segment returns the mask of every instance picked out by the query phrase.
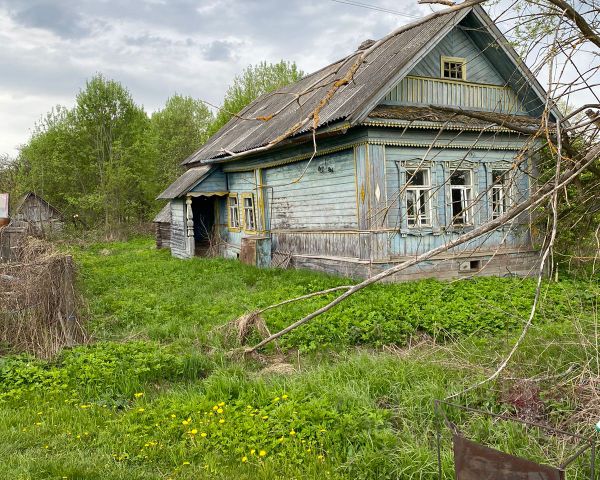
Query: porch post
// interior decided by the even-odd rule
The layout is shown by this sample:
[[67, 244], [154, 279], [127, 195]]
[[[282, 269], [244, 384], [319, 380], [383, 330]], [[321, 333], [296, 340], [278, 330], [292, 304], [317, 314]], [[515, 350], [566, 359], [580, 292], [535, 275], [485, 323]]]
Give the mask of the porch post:
[[195, 247], [194, 226], [193, 214], [192, 205], [192, 197], [187, 195], [186, 200], [186, 214], [187, 236], [187, 252], [190, 257], [194, 256]]

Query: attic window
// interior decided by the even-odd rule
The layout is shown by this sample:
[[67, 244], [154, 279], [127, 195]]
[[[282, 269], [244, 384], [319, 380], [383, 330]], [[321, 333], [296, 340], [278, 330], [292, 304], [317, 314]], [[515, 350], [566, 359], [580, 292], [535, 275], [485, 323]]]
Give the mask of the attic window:
[[441, 56], [441, 74], [442, 78], [458, 80], [466, 80], [466, 59], [457, 57], [451, 57]]

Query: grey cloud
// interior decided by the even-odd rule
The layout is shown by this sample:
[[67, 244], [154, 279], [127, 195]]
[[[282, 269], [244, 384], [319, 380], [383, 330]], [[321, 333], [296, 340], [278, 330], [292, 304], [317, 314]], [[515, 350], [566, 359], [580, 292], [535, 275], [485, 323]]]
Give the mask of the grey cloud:
[[205, 46], [203, 50], [205, 59], [211, 61], [227, 61], [232, 60], [235, 56], [235, 50], [238, 45], [232, 42], [226, 41], [222, 41], [218, 40], [212, 42], [206, 46]]
[[72, 7], [70, 8], [61, 3], [41, 1], [25, 4], [15, 2], [9, 10], [14, 20], [26, 27], [31, 27], [43, 29], [50, 31], [63, 38], [81, 38], [89, 34], [91, 31], [90, 27], [85, 24], [83, 16]]

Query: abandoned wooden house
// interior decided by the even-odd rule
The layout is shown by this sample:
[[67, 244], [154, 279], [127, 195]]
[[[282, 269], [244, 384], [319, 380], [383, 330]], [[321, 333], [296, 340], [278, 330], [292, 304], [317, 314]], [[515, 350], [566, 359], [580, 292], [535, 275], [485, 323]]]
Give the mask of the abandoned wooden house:
[[27, 228], [29, 232], [35, 235], [43, 235], [60, 231], [64, 228], [64, 219], [62, 213], [40, 196], [30, 191], [22, 197], [15, 208], [11, 216], [11, 226]]
[[[539, 126], [545, 103], [545, 91], [483, 9], [478, 6], [435, 16], [408, 26], [381, 41], [363, 43], [356, 52], [276, 92], [262, 96], [235, 117], [183, 163], [188, 170], [158, 197], [170, 201], [172, 255], [188, 259], [210, 242], [221, 255], [264, 266], [289, 265], [362, 278], [449, 241], [504, 212], [529, 194], [534, 179], [537, 141], [502, 126], [503, 121], [531, 127]], [[452, 278], [475, 272], [485, 275], [528, 274], [537, 257], [526, 216], [513, 223], [397, 275], [395, 280], [425, 277]], [[314, 139], [312, 120], [296, 132], [293, 127], [312, 113], [338, 80], [346, 76], [361, 53], [366, 56], [349, 81], [336, 90], [318, 116]]]

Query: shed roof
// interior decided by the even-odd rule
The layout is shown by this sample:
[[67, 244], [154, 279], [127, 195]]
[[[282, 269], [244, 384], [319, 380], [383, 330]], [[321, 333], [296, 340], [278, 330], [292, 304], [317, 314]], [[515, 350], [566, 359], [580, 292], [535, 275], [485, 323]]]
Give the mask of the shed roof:
[[196, 167], [190, 168], [185, 172], [163, 192], [156, 199], [171, 200], [177, 198], [186, 193], [195, 185], [208, 175], [213, 167], [209, 165], [204, 165]]
[[[350, 70], [362, 51], [358, 50], [291, 85], [260, 97], [243, 110], [208, 140], [205, 145], [182, 163], [189, 164], [214, 159], [264, 146], [277, 139], [311, 114], [322, 100], [335, 82], [343, 78]], [[435, 38], [442, 37], [472, 10], [468, 8], [433, 14], [423, 20], [402, 27], [370, 51], [355, 73], [351, 82], [338, 89], [319, 115], [319, 127], [338, 121], [347, 120], [355, 122], [367, 105], [379, 96], [384, 89], [392, 87], [402, 69], [410, 66], [420, 58], [420, 54]], [[295, 133], [296, 135], [310, 131], [311, 123]], [[261, 116], [269, 119], [273, 115], [271, 120], [258, 120]]]
[[160, 211], [153, 220], [153, 223], [171, 223], [171, 205], [169, 201]]

